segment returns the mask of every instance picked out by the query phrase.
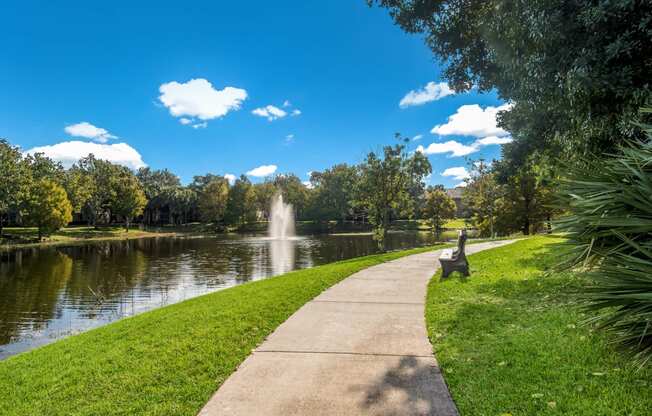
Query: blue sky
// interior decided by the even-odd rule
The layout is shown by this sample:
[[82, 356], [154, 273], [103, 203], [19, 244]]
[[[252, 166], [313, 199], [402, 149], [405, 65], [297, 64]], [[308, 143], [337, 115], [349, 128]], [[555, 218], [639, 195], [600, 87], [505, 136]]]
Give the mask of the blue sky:
[[[385, 9], [368, 8], [364, 0], [334, 0], [326, 2], [285, 1], [213, 2], [55, 2], [11, 1], [3, 4], [3, 23], [0, 27], [0, 49], [3, 55], [0, 67], [0, 135], [27, 151], [37, 148], [64, 162], [89, 149], [133, 167], [144, 163], [153, 168], [169, 168], [187, 183], [197, 174], [269, 173], [276, 166], [275, 173], [293, 172], [307, 180], [306, 172], [324, 169], [336, 163], [359, 163], [369, 151], [394, 142], [395, 131], [411, 137], [424, 136], [410, 145], [413, 150], [420, 145], [429, 156], [434, 172], [429, 183], [458, 184], [462, 170], [445, 170], [466, 166], [465, 157], [491, 159], [500, 155], [499, 144], [510, 140], [493, 122], [496, 107], [504, 104], [493, 94], [446, 95], [438, 64], [419, 36], [407, 35], [394, 25]], [[413, 90], [412, 105], [398, 105]], [[265, 117], [270, 111], [284, 117]], [[431, 89], [421, 91], [431, 81]]]

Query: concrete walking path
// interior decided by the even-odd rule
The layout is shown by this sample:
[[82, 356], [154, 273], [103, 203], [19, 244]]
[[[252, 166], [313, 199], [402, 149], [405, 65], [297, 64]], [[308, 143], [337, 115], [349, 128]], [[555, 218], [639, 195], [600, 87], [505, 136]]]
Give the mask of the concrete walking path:
[[[439, 265], [438, 259], [441, 250], [405, 257], [368, 268], [356, 273], [330, 288], [302, 307], [272, 333], [240, 366], [225, 382], [200, 412], [199, 416], [256, 415], [272, 416], [305, 415], [434, 415], [445, 416], [458, 414], [439, 369], [427, 336], [424, 313], [427, 284]], [[507, 244], [513, 241], [497, 241], [467, 245], [467, 254]]]

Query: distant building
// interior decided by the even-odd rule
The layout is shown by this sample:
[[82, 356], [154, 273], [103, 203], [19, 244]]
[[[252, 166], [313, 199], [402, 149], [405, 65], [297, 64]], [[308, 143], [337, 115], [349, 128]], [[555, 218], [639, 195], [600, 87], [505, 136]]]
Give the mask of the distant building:
[[463, 201], [462, 195], [464, 187], [455, 187], [457, 188], [446, 189], [446, 193], [449, 197], [453, 199], [456, 205], [456, 215], [455, 213], [456, 218], [462, 218], [467, 216], [467, 208]]

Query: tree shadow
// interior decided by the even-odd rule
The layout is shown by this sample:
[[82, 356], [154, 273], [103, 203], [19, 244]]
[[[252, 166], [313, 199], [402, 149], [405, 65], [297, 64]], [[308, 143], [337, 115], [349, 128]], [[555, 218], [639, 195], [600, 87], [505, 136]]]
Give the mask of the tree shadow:
[[401, 357], [397, 365], [389, 369], [372, 385], [354, 388], [358, 391], [363, 390], [364, 398], [359, 404], [360, 409], [369, 414], [386, 416], [413, 415], [456, 415], [457, 411], [439, 369], [433, 359], [410, 356]]

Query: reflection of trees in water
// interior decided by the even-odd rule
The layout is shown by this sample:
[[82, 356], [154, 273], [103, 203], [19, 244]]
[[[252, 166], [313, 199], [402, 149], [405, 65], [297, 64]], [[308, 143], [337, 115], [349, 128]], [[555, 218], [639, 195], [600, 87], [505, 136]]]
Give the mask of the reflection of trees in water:
[[71, 247], [64, 249], [75, 261], [75, 266], [71, 278], [66, 287], [65, 296], [66, 307], [80, 310], [82, 317], [93, 318], [99, 314], [108, 310], [114, 310], [128, 292], [138, 285], [145, 274], [147, 267], [147, 258], [141, 251], [137, 249], [134, 241], [116, 241], [93, 244], [81, 247]]
[[43, 249], [17, 252], [13, 261], [0, 262], [0, 328], [0, 344], [4, 344], [16, 339], [19, 335], [22, 328], [28, 328], [34, 332], [43, 329], [48, 321], [55, 316], [60, 292], [70, 278], [73, 267], [73, 260], [68, 256], [55, 250]]

